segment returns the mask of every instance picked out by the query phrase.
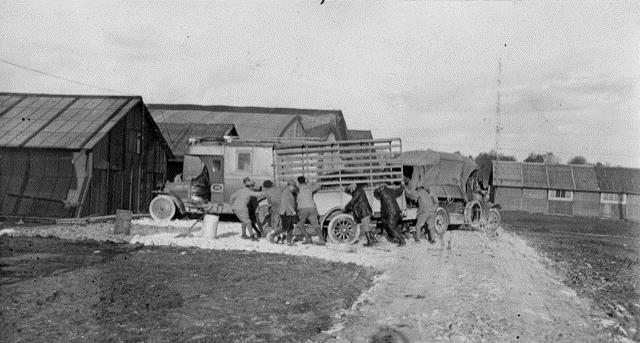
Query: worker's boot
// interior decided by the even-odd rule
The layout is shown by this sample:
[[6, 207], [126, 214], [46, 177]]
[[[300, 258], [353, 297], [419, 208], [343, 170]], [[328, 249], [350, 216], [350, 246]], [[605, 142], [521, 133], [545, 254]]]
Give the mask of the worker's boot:
[[374, 244], [378, 243], [377, 236], [376, 238], [376, 233], [374, 232], [369, 232], [371, 240], [372, 240], [372, 244]]
[[369, 232], [366, 232], [364, 236], [365, 236], [366, 240], [366, 241], [363, 245], [363, 246], [368, 247], [372, 246], [372, 242], [370, 238]]
[[369, 247], [373, 246], [376, 242], [376, 240], [373, 233], [371, 232], [366, 232], [365, 235], [367, 241], [363, 246]]
[[412, 235], [416, 243], [419, 243], [420, 242], [419, 233], [418, 235], [418, 230], [414, 230], [412, 233]]
[[428, 231], [429, 240], [428, 238], [429, 243], [434, 244], [436, 243], [435, 234], [434, 229], [431, 227], [429, 227], [427, 233]]
[[396, 227], [396, 228], [391, 229], [391, 232], [390, 232], [393, 237], [393, 242], [398, 244], [398, 246], [402, 246], [406, 245], [406, 244], [405, 240], [401, 231]]

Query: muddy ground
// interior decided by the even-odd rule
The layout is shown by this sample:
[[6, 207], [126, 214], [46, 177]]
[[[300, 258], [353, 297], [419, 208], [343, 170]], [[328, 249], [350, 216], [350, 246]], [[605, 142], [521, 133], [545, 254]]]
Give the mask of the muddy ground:
[[[444, 236], [449, 249], [423, 242], [411, 243], [400, 249], [383, 240], [373, 249], [357, 246], [286, 246], [240, 239], [238, 223], [221, 223], [219, 240], [197, 236], [177, 239], [176, 233], [191, 225], [187, 222], [173, 222], [174, 228], [162, 229], [149, 223], [135, 228], [132, 236], [113, 236], [109, 225], [15, 230], [17, 235], [47, 233], [73, 239], [92, 237], [141, 243], [146, 246], [140, 251], [116, 254], [109, 260], [95, 262], [88, 256], [81, 268], [43, 277], [69, 290], [102, 276], [101, 284], [123, 284], [112, 293], [90, 288], [108, 301], [92, 298], [79, 298], [92, 313], [106, 313], [104, 319], [67, 313], [57, 314], [48, 303], [60, 304], [47, 284], [24, 280], [12, 292], [20, 292], [25, 309], [19, 309], [16, 322], [35, 320], [40, 327], [30, 325], [32, 338], [41, 327], [56, 333], [49, 327], [80, 328], [72, 333], [59, 333], [65, 338], [139, 341], [183, 340], [220, 341], [302, 341], [307, 338], [321, 342], [625, 342], [637, 340], [637, 310], [640, 306], [637, 296], [638, 246], [639, 233], [636, 224], [626, 222], [510, 213], [504, 213], [505, 224], [496, 240], [472, 230], [454, 230]], [[325, 309], [324, 302], [313, 302], [317, 297], [304, 298], [300, 316], [279, 316], [279, 312], [289, 306], [270, 307], [271, 301], [231, 291], [241, 285], [255, 292], [255, 284], [264, 285], [263, 278], [277, 267], [286, 275], [287, 264], [259, 264], [263, 255], [278, 261], [308, 256], [339, 262], [351, 262], [377, 270], [372, 287], [367, 289], [371, 271], [346, 270], [325, 280], [309, 266], [294, 271], [302, 289], [309, 283], [322, 292], [344, 294], [338, 302]], [[227, 252], [252, 261], [225, 275], [225, 280], [201, 279], [202, 272], [192, 273], [193, 264], [211, 264], [211, 257]], [[142, 294], [142, 298], [153, 298], [159, 283], [168, 285], [162, 292], [182, 295], [182, 306], [172, 301], [158, 303], [157, 317], [146, 322], [146, 302], [118, 302], [119, 294]], [[126, 262], [121, 256], [135, 256], [135, 263], [125, 269], [127, 275], [135, 274], [144, 286], [131, 285], [118, 278], [105, 278]], [[215, 302], [230, 309], [221, 316], [222, 308], [207, 302], [206, 289], [212, 294], [223, 293], [227, 296]], [[348, 310], [340, 312], [339, 307], [348, 307], [361, 290], [365, 290]], [[260, 316], [245, 315], [246, 309], [261, 310]], [[344, 282], [334, 288], [331, 280], [341, 276]], [[223, 285], [213, 290], [207, 289], [203, 283]], [[331, 264], [340, 271], [345, 264]], [[168, 264], [171, 273], [160, 272]], [[272, 331], [273, 324], [285, 329]], [[129, 313], [118, 318], [114, 312]], [[237, 279], [231, 275], [252, 275]], [[355, 288], [347, 286], [351, 277]], [[177, 263], [189, 257], [190, 263]], [[73, 302], [67, 293], [65, 303]], [[294, 320], [302, 317], [302, 326]], [[228, 336], [215, 336], [222, 331]], [[42, 313], [38, 306], [48, 309]]]
[[332, 263], [312, 258], [239, 251], [224, 251], [163, 247], [147, 247], [91, 241], [73, 242], [56, 238], [0, 236], [0, 342], [175, 342], [180, 341], [203, 342], [301, 342], [331, 327], [334, 313], [351, 305], [362, 291], [370, 286], [373, 271], [353, 264]]
[[591, 299], [612, 321], [606, 322], [611, 327], [618, 325], [622, 335], [640, 341], [640, 224], [627, 221], [561, 216], [548, 216], [515, 212], [505, 212], [502, 217], [510, 225], [504, 225], [508, 230], [516, 233], [543, 254], [548, 265], [562, 275], [563, 282], [573, 289], [581, 296]]

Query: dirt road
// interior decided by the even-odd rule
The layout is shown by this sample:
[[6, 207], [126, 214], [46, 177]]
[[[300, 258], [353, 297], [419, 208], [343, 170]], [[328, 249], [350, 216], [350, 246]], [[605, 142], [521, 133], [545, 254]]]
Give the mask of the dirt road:
[[384, 270], [384, 278], [367, 294], [363, 296], [364, 301], [352, 311], [343, 324], [344, 328], [333, 333], [338, 337], [327, 342], [369, 342], [372, 336], [383, 342], [385, 337], [396, 336], [399, 343], [403, 338], [409, 342], [570, 342], [613, 341], [597, 326], [602, 318], [594, 314], [585, 300], [576, 297], [575, 292], [559, 283], [557, 277], [544, 268], [535, 252], [518, 238], [511, 236], [502, 236], [496, 241], [489, 241], [477, 232], [453, 231], [451, 235], [452, 250], [443, 256], [436, 247], [418, 250], [415, 246], [403, 250], [380, 267]]

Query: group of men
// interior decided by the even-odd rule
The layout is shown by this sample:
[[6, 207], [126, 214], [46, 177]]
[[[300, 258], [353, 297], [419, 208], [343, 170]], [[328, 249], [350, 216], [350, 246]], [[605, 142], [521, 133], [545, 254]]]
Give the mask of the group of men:
[[260, 190], [256, 188], [255, 183], [248, 177], [243, 179], [243, 187], [234, 193], [230, 199], [233, 212], [242, 224], [242, 239], [258, 240], [264, 235], [258, 224], [255, 214], [258, 199], [266, 199], [269, 205], [269, 224], [273, 230], [267, 238], [275, 244], [275, 238], [286, 234], [287, 245], [293, 245], [293, 232], [295, 223], [305, 238], [302, 244], [313, 244], [312, 235], [304, 228], [307, 220], [320, 239], [314, 244], [323, 245], [327, 242], [319, 223], [319, 216], [313, 194], [319, 190], [320, 186], [314, 183], [307, 183], [305, 177], [299, 176], [296, 181], [292, 180], [288, 181], [285, 187], [276, 187], [271, 180], [264, 181]]
[[[321, 187], [315, 183], [308, 183], [303, 175], [294, 180], [289, 180], [285, 187], [276, 187], [271, 180], [265, 180], [260, 188], [248, 177], [243, 179], [243, 187], [234, 193], [230, 199], [233, 212], [242, 223], [242, 239], [259, 240], [264, 234], [256, 216], [259, 199], [265, 199], [268, 203], [268, 225], [274, 230], [266, 236], [273, 244], [278, 239], [284, 241], [284, 236], [288, 245], [294, 245], [293, 232], [295, 224], [305, 238], [302, 244], [313, 244], [312, 236], [304, 227], [308, 221], [318, 238], [317, 245], [323, 245], [327, 242], [319, 222], [319, 214], [313, 196]], [[396, 199], [404, 194], [410, 199], [417, 202], [418, 208], [417, 218], [413, 236], [417, 243], [422, 237], [422, 227], [427, 224], [429, 241], [434, 244], [434, 218], [439, 199], [430, 193], [429, 189], [421, 186], [408, 188], [404, 186], [392, 187], [382, 184], [375, 189], [374, 195], [380, 202], [380, 222], [388, 237], [400, 246], [406, 245], [402, 230], [403, 226], [403, 215]], [[344, 212], [350, 212], [363, 231], [366, 241], [363, 245], [369, 247], [377, 243], [376, 235], [371, 225], [373, 212], [364, 188], [363, 184], [350, 184], [344, 191], [351, 196], [351, 200], [345, 205]]]

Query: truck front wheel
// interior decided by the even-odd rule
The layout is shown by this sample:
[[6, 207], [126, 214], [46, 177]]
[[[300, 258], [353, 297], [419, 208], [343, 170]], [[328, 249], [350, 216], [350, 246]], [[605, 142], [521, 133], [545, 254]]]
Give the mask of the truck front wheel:
[[328, 227], [328, 237], [330, 242], [338, 244], [351, 244], [358, 240], [360, 235], [360, 227], [356, 223], [354, 219], [351, 215], [342, 213], [333, 217], [330, 221]]
[[158, 220], [170, 220], [175, 216], [176, 212], [176, 207], [173, 201], [169, 197], [161, 195], [154, 198], [151, 202], [149, 206], [149, 211], [152, 218]]

